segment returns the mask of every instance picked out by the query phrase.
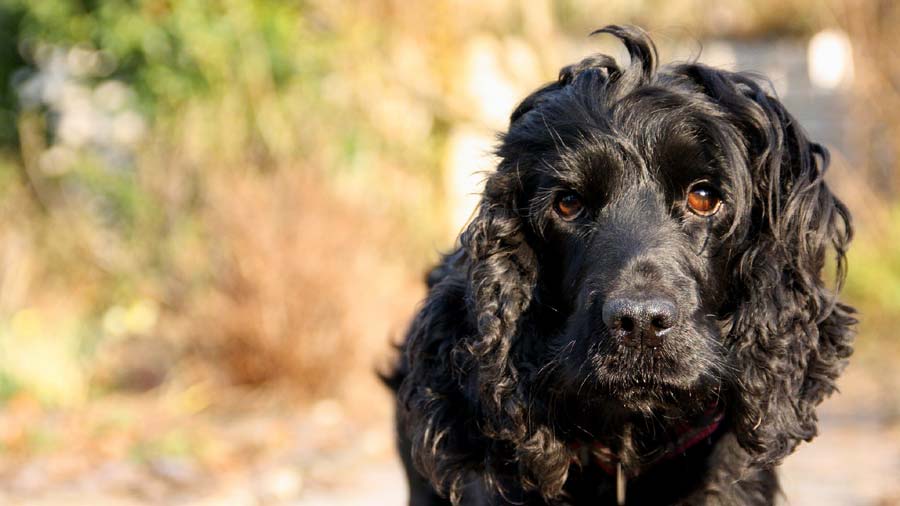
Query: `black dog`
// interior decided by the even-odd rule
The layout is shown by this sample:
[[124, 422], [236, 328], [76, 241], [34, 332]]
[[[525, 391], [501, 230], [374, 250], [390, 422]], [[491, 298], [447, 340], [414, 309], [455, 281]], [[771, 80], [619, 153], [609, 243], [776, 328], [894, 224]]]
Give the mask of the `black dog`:
[[643, 30], [609, 25], [600, 31], [621, 38], [631, 57], [625, 68], [601, 54], [561, 70], [559, 79], [530, 94], [516, 109], [498, 147], [499, 166], [488, 178], [477, 215], [460, 237], [460, 245], [429, 275], [429, 294], [402, 347], [403, 356], [391, 381], [398, 392], [399, 445], [410, 480], [411, 504], [772, 504], [778, 491], [775, 469], [783, 458], [817, 433], [815, 407], [834, 390], [834, 382], [851, 351], [853, 309], [838, 302], [821, 277], [829, 251], [835, 252], [838, 288], [844, 274], [844, 255], [851, 235], [850, 214], [822, 180], [829, 159], [823, 146], [810, 142], [792, 116], [752, 77], [691, 63], [655, 70], [656, 49]]

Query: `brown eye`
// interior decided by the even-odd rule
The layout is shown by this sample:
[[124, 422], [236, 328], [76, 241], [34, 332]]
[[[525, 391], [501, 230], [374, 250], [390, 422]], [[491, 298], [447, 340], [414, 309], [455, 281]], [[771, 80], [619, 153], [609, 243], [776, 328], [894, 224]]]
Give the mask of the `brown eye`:
[[714, 186], [707, 182], [698, 182], [691, 186], [687, 198], [687, 205], [692, 212], [700, 216], [708, 217], [713, 215], [718, 211], [721, 206], [721, 200], [718, 192]]
[[577, 218], [583, 210], [583, 205], [580, 198], [577, 194], [570, 192], [561, 195], [556, 201], [554, 206], [557, 212], [564, 221], [571, 221]]

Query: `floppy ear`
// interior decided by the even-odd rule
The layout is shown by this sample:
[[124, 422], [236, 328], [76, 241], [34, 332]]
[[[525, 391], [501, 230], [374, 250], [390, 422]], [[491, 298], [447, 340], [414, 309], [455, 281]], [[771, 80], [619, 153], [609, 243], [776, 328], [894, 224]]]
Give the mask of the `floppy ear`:
[[454, 351], [454, 358], [462, 369], [477, 375], [478, 396], [483, 406], [487, 431], [502, 437], [513, 436], [502, 432], [510, 430], [508, 419], [521, 417], [520, 407], [506, 403], [514, 395], [518, 382], [518, 373], [509, 356], [521, 317], [530, 304], [536, 282], [537, 268], [535, 255], [525, 239], [524, 220], [518, 215], [514, 177], [501, 167], [487, 182], [478, 214], [461, 236], [461, 243], [469, 262], [467, 266], [468, 283], [467, 296], [470, 312], [475, 318], [476, 336], [459, 342]]
[[754, 80], [744, 75], [718, 71], [697, 64], [682, 69], [727, 111], [742, 137], [746, 153], [748, 202], [744, 215], [735, 218], [743, 223], [737, 244], [746, 245], [736, 251], [732, 298], [736, 305], [729, 345], [739, 369], [736, 381], [737, 403], [730, 408], [737, 438], [758, 465], [775, 465], [802, 441], [809, 441], [817, 434], [815, 407], [835, 389], [834, 382], [852, 351], [853, 309], [838, 302], [821, 277], [829, 250], [835, 252], [835, 287], [839, 290], [845, 274], [845, 253], [852, 234], [849, 211], [830, 191], [823, 179], [829, 156], [823, 147], [809, 141], [797, 123], [778, 100], [768, 95]]
[[[525, 239], [524, 220], [517, 212], [518, 179], [512, 169], [502, 165], [488, 180], [477, 214], [460, 237], [460, 248], [444, 259], [427, 299], [410, 332], [407, 350], [409, 372], [400, 389], [402, 415], [412, 447], [413, 461], [438, 490], [457, 501], [468, 472], [477, 470], [487, 477], [489, 484], [499, 488], [504, 475], [520, 475], [519, 463], [510, 461], [509, 457], [534, 444], [525, 416], [525, 404], [518, 371], [511, 357], [521, 319], [531, 302], [537, 275], [536, 257]], [[496, 452], [506, 452], [506, 458], [492, 458]]]

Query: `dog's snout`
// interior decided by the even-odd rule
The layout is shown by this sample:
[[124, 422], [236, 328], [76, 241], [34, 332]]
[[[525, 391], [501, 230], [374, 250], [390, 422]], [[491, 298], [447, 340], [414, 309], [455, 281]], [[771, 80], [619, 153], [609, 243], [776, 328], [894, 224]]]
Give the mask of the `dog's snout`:
[[613, 298], [605, 302], [602, 309], [602, 317], [603, 321], [612, 334], [621, 338], [623, 343], [629, 346], [642, 346], [655, 347], [660, 345], [665, 335], [675, 324], [677, 309], [673, 300], [664, 296], [647, 296], [645, 297], [621, 297]]

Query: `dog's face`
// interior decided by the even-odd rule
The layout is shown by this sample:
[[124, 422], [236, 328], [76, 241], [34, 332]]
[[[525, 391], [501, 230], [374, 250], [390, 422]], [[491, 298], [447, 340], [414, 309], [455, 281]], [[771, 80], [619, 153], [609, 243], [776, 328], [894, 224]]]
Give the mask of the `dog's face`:
[[[732, 128], [709, 116], [689, 98], [672, 91], [657, 89], [607, 109], [588, 123], [566, 128], [567, 118], [540, 117], [549, 150], [538, 152], [528, 149], [529, 162], [512, 158], [527, 184], [522, 188], [527, 202], [528, 235], [538, 258], [540, 299], [564, 316], [557, 331], [547, 341], [542, 360], [554, 373], [551, 388], [578, 392], [578, 405], [607, 401], [597, 409], [609, 410], [609, 403], [630, 410], [649, 410], [680, 402], [683, 398], [715, 395], [729, 365], [722, 334], [728, 309], [729, 256], [735, 252], [728, 235], [746, 196], [734, 196], [743, 189], [732, 180], [747, 167], [730, 165], [709, 139], [735, 133]], [[507, 136], [507, 144], [516, 143], [520, 128], [527, 130], [529, 118], [523, 117]], [[579, 97], [560, 96], [554, 108], [570, 111], [578, 105], [566, 102]], [[660, 102], [681, 103], [669, 111], [656, 107]], [[514, 147], [511, 158], [521, 151]]]
[[439, 489], [453, 494], [473, 469], [492, 480], [512, 482], [550, 497], [561, 493], [572, 458], [572, 437], [617, 437], [623, 421], [642, 418], [644, 427], [684, 422], [715, 404], [725, 412], [725, 424], [745, 451], [748, 465], [771, 466], [816, 433], [815, 406], [830, 392], [851, 350], [853, 309], [839, 303], [821, 278], [827, 252], [835, 255], [839, 283], [851, 232], [849, 213], [823, 181], [828, 152], [808, 139], [784, 107], [750, 76], [687, 63], [656, 72], [653, 44], [641, 30], [612, 26], [602, 30], [623, 40], [632, 60], [624, 69], [608, 56], [598, 55], [561, 70], [560, 78], [529, 95], [514, 112], [497, 151], [501, 163], [488, 178], [478, 212], [460, 238], [460, 245], [431, 276], [429, 297], [411, 329], [405, 351], [410, 370], [400, 386], [401, 413], [419, 469]]

